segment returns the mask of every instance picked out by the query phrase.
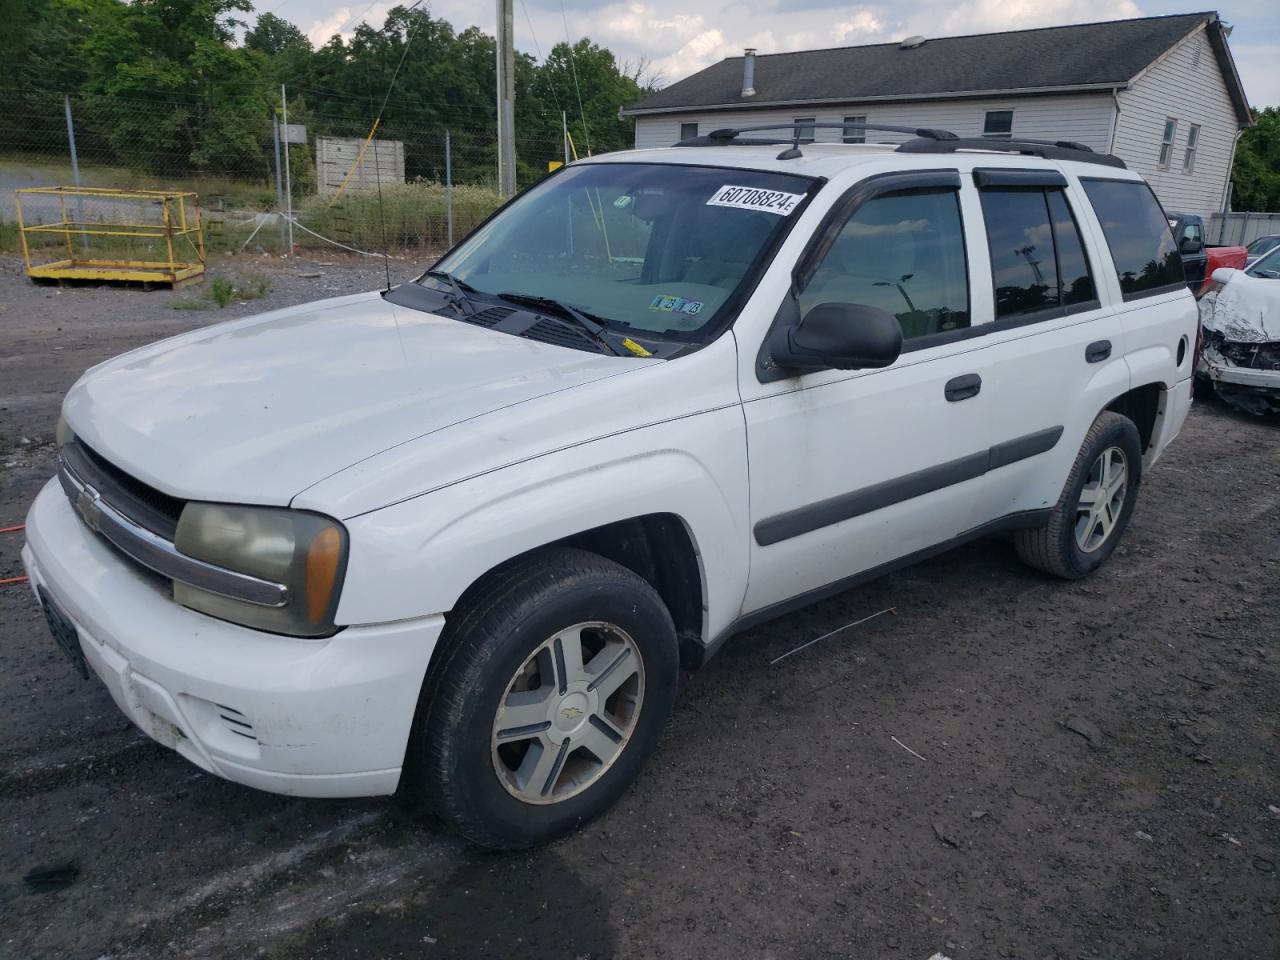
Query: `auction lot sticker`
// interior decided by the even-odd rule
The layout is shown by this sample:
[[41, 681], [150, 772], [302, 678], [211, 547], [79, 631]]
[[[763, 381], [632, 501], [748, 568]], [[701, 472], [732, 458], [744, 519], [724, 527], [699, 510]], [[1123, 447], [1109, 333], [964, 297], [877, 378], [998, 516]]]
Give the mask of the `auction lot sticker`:
[[706, 203], [706, 205], [729, 207], [747, 210], [765, 212], [782, 216], [790, 215], [805, 195], [736, 185], [724, 185]]

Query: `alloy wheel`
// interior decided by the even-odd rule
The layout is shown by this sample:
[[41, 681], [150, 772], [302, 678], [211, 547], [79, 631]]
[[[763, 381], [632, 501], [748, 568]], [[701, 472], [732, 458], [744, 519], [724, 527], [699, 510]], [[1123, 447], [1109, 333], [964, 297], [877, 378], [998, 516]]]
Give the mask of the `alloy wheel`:
[[1128, 462], [1124, 452], [1119, 446], [1110, 446], [1102, 452], [1091, 467], [1077, 504], [1075, 531], [1076, 544], [1083, 553], [1091, 553], [1102, 547], [1118, 524], [1128, 490]]
[[530, 804], [558, 803], [582, 792], [602, 776], [623, 752], [639, 716], [644, 694], [644, 665], [637, 643], [617, 625], [601, 622], [583, 622], [566, 628], [543, 642], [526, 660], [511, 680], [497, 710], [492, 729], [492, 756], [495, 773], [509, 793]]

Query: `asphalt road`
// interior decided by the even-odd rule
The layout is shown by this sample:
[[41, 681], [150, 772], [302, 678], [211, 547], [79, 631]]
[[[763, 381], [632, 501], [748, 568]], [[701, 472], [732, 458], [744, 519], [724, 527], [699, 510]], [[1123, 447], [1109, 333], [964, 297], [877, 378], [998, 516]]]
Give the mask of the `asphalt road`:
[[[210, 777], [131, 728], [99, 684], [80, 680], [55, 647], [26, 586], [0, 586], [0, 958], [266, 957], [271, 958], [827, 958], [1175, 958], [1260, 960], [1280, 952], [1280, 425], [1212, 405], [1195, 407], [1182, 436], [1144, 483], [1134, 523], [1110, 565], [1087, 582], [1056, 583], [1024, 568], [1002, 539], [972, 545], [739, 636], [703, 671], [684, 675], [675, 717], [655, 761], [612, 813], [549, 848], [512, 856], [481, 853], [382, 800], [327, 802], [272, 797]], [[274, 306], [371, 287], [371, 263], [320, 266], [238, 261], [219, 270], [264, 270], [274, 286], [264, 301], [216, 310], [172, 310], [192, 292], [34, 288], [0, 260], [0, 527], [18, 523], [52, 467], [52, 428], [61, 395], [84, 367], [165, 334]], [[36, 893], [22, 879], [34, 868], [69, 864], [79, 872], [64, 890]], [[895, 610], [771, 665], [778, 654], [886, 606]], [[0, 578], [19, 573], [20, 535], [0, 535]]]

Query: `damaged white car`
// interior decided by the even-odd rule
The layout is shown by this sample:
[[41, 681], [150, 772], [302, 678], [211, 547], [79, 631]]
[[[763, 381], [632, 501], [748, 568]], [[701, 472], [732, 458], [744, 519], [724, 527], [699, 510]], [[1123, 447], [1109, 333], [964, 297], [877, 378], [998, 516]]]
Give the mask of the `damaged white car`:
[[1243, 270], [1224, 268], [1213, 271], [1211, 288], [1200, 302], [1203, 342], [1196, 370], [1197, 396], [1217, 395], [1236, 408], [1254, 414], [1280, 413], [1280, 249], [1276, 249]]

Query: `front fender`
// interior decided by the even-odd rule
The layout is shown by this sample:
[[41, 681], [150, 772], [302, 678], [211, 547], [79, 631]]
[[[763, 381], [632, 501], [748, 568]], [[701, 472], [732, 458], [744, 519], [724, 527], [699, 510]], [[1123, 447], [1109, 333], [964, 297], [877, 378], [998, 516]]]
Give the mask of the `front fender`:
[[450, 611], [468, 586], [503, 562], [538, 547], [613, 522], [654, 513], [676, 514], [690, 532], [702, 569], [707, 635], [714, 635], [740, 612], [748, 575], [748, 500], [745, 427], [740, 407], [732, 406], [621, 434], [516, 464], [347, 520], [351, 546], [347, 576], [337, 615], [338, 623], [353, 624], [397, 620]]

